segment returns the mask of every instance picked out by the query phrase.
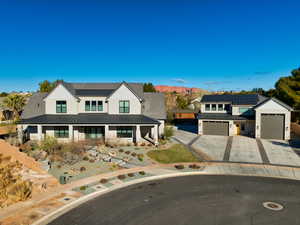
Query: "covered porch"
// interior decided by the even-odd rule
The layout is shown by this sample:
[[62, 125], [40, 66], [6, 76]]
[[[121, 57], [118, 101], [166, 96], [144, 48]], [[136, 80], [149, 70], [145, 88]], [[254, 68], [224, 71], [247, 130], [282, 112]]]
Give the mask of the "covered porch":
[[79, 141], [86, 140], [101, 140], [105, 142], [132, 143], [138, 143], [149, 142], [153, 144], [157, 144], [159, 135], [158, 132], [158, 124], [92, 124], [78, 124], [74, 125], [66, 124], [39, 124], [35, 125], [31, 124], [32, 125], [18, 125], [19, 135], [25, 135], [26, 139], [39, 141], [43, 140], [47, 136], [56, 137], [58, 141], [65, 142]]

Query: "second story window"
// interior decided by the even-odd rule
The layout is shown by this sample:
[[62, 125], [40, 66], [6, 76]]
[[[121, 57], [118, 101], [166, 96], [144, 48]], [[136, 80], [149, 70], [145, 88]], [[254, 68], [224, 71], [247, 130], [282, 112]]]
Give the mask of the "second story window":
[[103, 101], [85, 101], [85, 110], [86, 112], [93, 111], [93, 112], [98, 111], [103, 111]]
[[205, 111], [210, 111], [210, 104], [205, 104]]
[[66, 101], [56, 101], [56, 113], [67, 113], [67, 105]]
[[211, 106], [212, 110], [211, 108], [212, 111], [216, 111], [216, 104], [212, 104]]
[[85, 101], [85, 111], [90, 111], [91, 110], [90, 105], [90, 101]]
[[91, 104], [91, 111], [96, 111], [97, 109], [96, 101], [92, 101]]
[[129, 113], [130, 108], [129, 106], [129, 102], [127, 99], [126, 101], [122, 100], [124, 101], [119, 101], [119, 113]]
[[98, 111], [103, 111], [103, 101], [98, 101]]
[[225, 104], [225, 109], [226, 111], [230, 111], [230, 104]]
[[218, 111], [223, 111], [224, 110], [223, 105], [224, 104], [218, 104]]

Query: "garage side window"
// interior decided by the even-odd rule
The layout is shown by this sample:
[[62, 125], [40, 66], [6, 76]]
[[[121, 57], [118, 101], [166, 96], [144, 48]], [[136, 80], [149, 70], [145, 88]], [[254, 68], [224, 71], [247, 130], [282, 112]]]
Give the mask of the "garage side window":
[[205, 104], [205, 111], [210, 111], [210, 104]]

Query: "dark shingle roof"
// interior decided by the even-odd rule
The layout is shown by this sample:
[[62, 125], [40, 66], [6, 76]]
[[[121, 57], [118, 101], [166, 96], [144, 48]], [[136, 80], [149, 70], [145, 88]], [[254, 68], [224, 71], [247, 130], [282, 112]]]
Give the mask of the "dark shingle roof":
[[202, 103], [211, 102], [228, 102], [234, 105], [255, 105], [266, 99], [265, 97], [258, 94], [242, 94], [230, 95], [226, 94], [224, 95], [204, 95], [201, 100]]
[[166, 112], [165, 101], [165, 97], [164, 93], [151, 93], [146, 92], [145, 94], [144, 92], [144, 100], [145, 100], [143, 104], [143, 114], [150, 117], [157, 119], [166, 119]]
[[38, 93], [34, 93], [29, 99], [23, 110], [21, 117], [21, 118], [25, 118], [24, 119], [37, 116], [42, 115], [45, 113], [45, 104], [43, 100], [46, 95], [47, 97], [47, 93], [43, 93], [37, 92]]
[[108, 89], [76, 89], [75, 92], [76, 96], [103, 96], [105, 97], [110, 95], [114, 90]]
[[42, 115], [27, 119], [23, 119], [18, 123], [23, 124], [160, 124], [157, 120], [151, 118], [144, 115], [115, 115], [103, 113], [83, 113], [85, 114], [71, 115]]
[[222, 120], [245, 120], [254, 119], [254, 116], [250, 116], [248, 117], [237, 115], [233, 115], [225, 113], [201, 113], [196, 117], [199, 119], [205, 119]]
[[[110, 90], [111, 92], [110, 94], [119, 87], [122, 83], [74, 83], [62, 82], [62, 83], [68, 90], [73, 96], [74, 96], [78, 95], [75, 93], [79, 90], [102, 90], [104, 94], [107, 94], [104, 96], [108, 96], [106, 91]], [[141, 99], [143, 99], [143, 93], [144, 95], [143, 88], [143, 84], [141, 83], [130, 83], [122, 82], [124, 83]]]

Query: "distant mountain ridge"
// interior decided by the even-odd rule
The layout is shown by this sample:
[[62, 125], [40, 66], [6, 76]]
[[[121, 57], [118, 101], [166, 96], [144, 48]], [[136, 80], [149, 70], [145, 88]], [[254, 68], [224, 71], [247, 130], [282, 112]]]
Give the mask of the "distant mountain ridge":
[[193, 88], [188, 87], [178, 86], [158, 85], [155, 86], [156, 91], [161, 92], [167, 93], [174, 92], [183, 94], [200, 93], [207, 92], [209, 91], [200, 88], [196, 88], [192, 87]]

